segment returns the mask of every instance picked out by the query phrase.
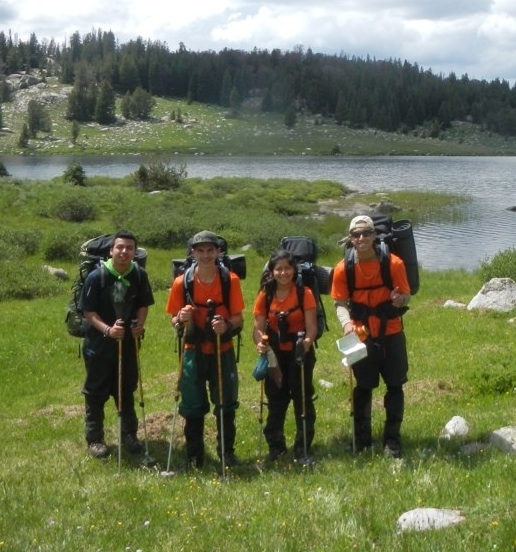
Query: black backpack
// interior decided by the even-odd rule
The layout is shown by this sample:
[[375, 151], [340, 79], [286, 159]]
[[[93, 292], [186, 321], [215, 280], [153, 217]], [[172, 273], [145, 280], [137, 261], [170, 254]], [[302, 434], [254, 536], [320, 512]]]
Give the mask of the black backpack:
[[[297, 266], [298, 274], [296, 282], [296, 286], [298, 297], [298, 304], [299, 308], [304, 309], [304, 287], [310, 287], [316, 301], [317, 331], [316, 340], [320, 339], [324, 332], [328, 330], [328, 327], [325, 310], [321, 295], [330, 293], [330, 279], [331, 269], [316, 265], [318, 252], [316, 243], [314, 239], [306, 236], [285, 236], [280, 241], [279, 248], [288, 251], [294, 258]], [[272, 296], [266, 295], [266, 307], [267, 317], [272, 301]]]
[[[82, 244], [79, 252], [80, 262], [77, 277], [72, 285], [70, 298], [68, 303], [65, 321], [68, 333], [74, 337], [84, 338], [88, 329], [88, 325], [78, 307], [80, 298], [84, 284], [89, 273], [99, 267], [101, 268], [101, 286], [104, 286], [105, 279], [107, 270], [104, 266], [102, 261], [108, 260], [110, 256], [110, 250], [115, 234], [105, 234], [89, 240]], [[141, 277], [139, 267], [145, 268], [147, 257], [147, 253], [145, 249], [141, 248], [137, 248], [135, 256], [136, 265], [139, 277]]]
[[[369, 215], [373, 221], [377, 235], [376, 240], [377, 253], [380, 261], [380, 271], [382, 278], [382, 285], [392, 290], [392, 280], [390, 272], [390, 252], [394, 253], [404, 261], [411, 295], [415, 295], [419, 289], [419, 270], [417, 256], [411, 221], [407, 220], [394, 221], [390, 215], [378, 214]], [[344, 255], [349, 297], [351, 298], [353, 292], [356, 288], [355, 283], [355, 275], [356, 251], [352, 246], [345, 248]]]

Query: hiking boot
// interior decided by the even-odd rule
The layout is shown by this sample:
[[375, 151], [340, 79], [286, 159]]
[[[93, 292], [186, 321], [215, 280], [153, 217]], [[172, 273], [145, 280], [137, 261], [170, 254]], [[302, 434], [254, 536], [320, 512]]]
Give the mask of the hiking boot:
[[229, 468], [232, 468], [236, 466], [240, 463], [234, 452], [227, 452], [225, 455], [225, 466]]
[[266, 461], [270, 462], [274, 462], [287, 452], [287, 451], [286, 447], [276, 447], [278, 448], [272, 447], [274, 448], [270, 448], [268, 455], [266, 457]]
[[92, 442], [88, 444], [88, 450], [91, 456], [95, 458], [104, 458], [109, 455], [109, 451], [105, 443], [101, 441], [97, 442]]
[[204, 465], [205, 456], [204, 454], [204, 450], [201, 450], [194, 455], [189, 457], [188, 459], [189, 461], [194, 467], [198, 469], [202, 469]]
[[198, 453], [197, 455], [189, 456], [187, 457], [186, 464], [186, 471], [199, 470], [203, 468], [204, 464], [204, 453]]
[[127, 452], [131, 454], [137, 454], [143, 452], [143, 446], [136, 436], [137, 435], [127, 434], [122, 437], [122, 443]]
[[394, 440], [388, 440], [385, 445], [384, 448], [384, 454], [385, 456], [394, 458], [398, 459], [402, 457], [402, 455], [401, 446], [399, 442]]
[[300, 446], [295, 446], [294, 449], [293, 453], [295, 461], [296, 460], [300, 460], [308, 457], [309, 453], [309, 450], [305, 456], [304, 447], [304, 446], [298, 447]]

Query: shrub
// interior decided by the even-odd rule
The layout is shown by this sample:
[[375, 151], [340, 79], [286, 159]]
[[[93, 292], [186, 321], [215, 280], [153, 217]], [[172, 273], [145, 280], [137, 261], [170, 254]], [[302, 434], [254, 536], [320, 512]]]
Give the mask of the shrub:
[[[37, 230], [22, 230], [4, 229], [0, 231], [0, 242], [2, 245], [2, 258], [15, 258], [21, 256], [25, 256], [34, 255], [38, 250], [41, 239], [41, 232]], [[13, 256], [6, 256], [6, 252], [10, 249], [13, 253]]]
[[32, 263], [21, 263], [13, 261], [1, 261], [2, 278], [0, 280], [0, 301], [12, 299], [24, 299], [22, 300], [35, 299], [41, 297], [50, 297], [61, 293], [62, 289], [63, 283], [54, 277]]
[[508, 366], [504, 366], [477, 373], [473, 382], [477, 392], [481, 395], [502, 395], [510, 393], [516, 394], [516, 370]]
[[7, 177], [11, 175], [9, 173], [3, 162], [0, 161], [0, 177]]
[[482, 262], [480, 266], [479, 273], [484, 283], [493, 278], [510, 278], [516, 281], [516, 249], [508, 249], [497, 254], [489, 261]]
[[153, 160], [146, 165], [142, 164], [134, 174], [133, 179], [136, 186], [147, 192], [161, 190], [173, 190], [178, 188], [187, 176], [186, 165], [182, 165], [177, 168], [169, 165], [165, 162], [160, 160]]
[[61, 220], [69, 222], [82, 222], [96, 219], [97, 215], [97, 209], [92, 200], [84, 196], [72, 195], [74, 196], [65, 197], [56, 204], [52, 210], [52, 216]]
[[59, 260], [77, 261], [81, 244], [88, 239], [97, 235], [96, 233], [85, 237], [83, 232], [79, 233], [64, 233], [56, 234], [50, 238], [44, 249], [44, 259], [48, 261]]
[[81, 164], [77, 163], [70, 163], [67, 168], [63, 175], [64, 182], [72, 183], [73, 185], [84, 186], [86, 185], [86, 174]]

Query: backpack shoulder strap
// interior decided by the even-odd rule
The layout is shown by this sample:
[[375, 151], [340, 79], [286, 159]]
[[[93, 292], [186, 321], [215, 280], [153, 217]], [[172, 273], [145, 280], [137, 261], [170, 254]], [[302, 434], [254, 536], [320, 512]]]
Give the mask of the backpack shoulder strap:
[[298, 300], [298, 306], [304, 313], [304, 302], [305, 290], [303, 282], [301, 275], [298, 275], [298, 277], [296, 280], [296, 288]]
[[[381, 241], [377, 247], [378, 254], [380, 262], [380, 269], [383, 287], [384, 286], [392, 290], [392, 279], [390, 271], [390, 254], [388, 246], [385, 242]], [[356, 288], [355, 279], [355, 274], [356, 252], [354, 248], [351, 248], [346, 251], [344, 259], [347, 281], [349, 298], [351, 299], [353, 293]]]
[[[190, 265], [184, 273], [183, 278], [184, 299], [186, 304], [194, 305], [194, 295], [193, 291], [194, 277], [195, 264]], [[221, 282], [223, 299], [223, 303], [229, 310], [230, 306], [230, 293], [231, 281], [230, 272], [228, 268], [221, 264], [218, 266]]]
[[229, 269], [224, 265], [220, 262], [219, 267], [219, 272], [221, 281], [223, 300], [224, 305], [226, 306], [229, 311], [230, 307], [230, 296], [231, 278]]
[[388, 245], [382, 240], [377, 247], [380, 261], [380, 269], [382, 278], [382, 282], [385, 287], [392, 289], [392, 279], [390, 271], [390, 253]]
[[348, 294], [350, 300], [355, 289], [355, 260], [356, 252], [354, 247], [349, 247], [351, 248], [346, 249], [343, 261], [346, 274], [347, 283], [348, 289]]
[[183, 275], [183, 280], [184, 300], [186, 304], [194, 305], [193, 296], [193, 289], [194, 273], [195, 265], [193, 264], [187, 268]]

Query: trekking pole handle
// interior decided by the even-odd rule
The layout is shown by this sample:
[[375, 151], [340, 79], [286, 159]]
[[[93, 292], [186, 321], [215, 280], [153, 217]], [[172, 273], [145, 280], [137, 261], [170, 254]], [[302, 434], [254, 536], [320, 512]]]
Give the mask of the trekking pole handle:
[[305, 354], [304, 341], [305, 336], [305, 332], [301, 331], [297, 333], [297, 339], [295, 347], [295, 353], [296, 361], [299, 363], [303, 362]]
[[116, 340], [120, 340], [123, 339], [125, 332], [124, 323], [123, 319], [119, 318], [115, 322], [111, 328], [110, 332], [110, 337], [111, 337]]
[[269, 338], [267, 334], [262, 334], [261, 340], [260, 341], [257, 345], [257, 350], [259, 354], [266, 354], [269, 348]]
[[220, 315], [214, 315], [211, 322], [213, 331], [218, 335], [222, 334], [227, 331], [229, 327], [229, 323]]

